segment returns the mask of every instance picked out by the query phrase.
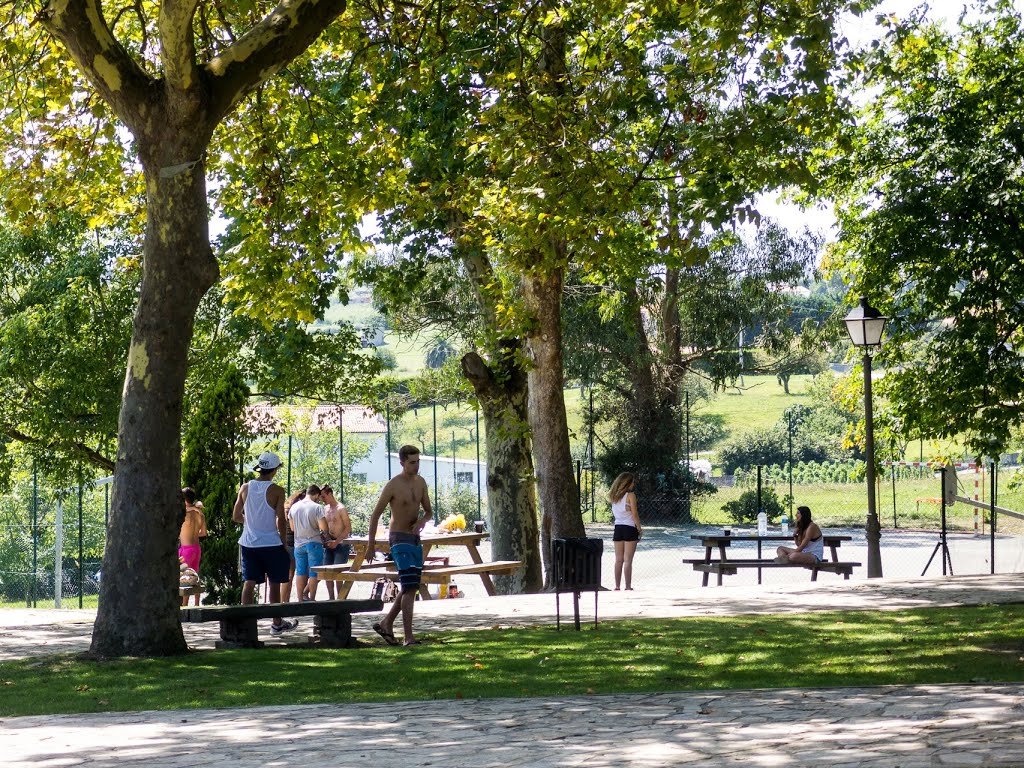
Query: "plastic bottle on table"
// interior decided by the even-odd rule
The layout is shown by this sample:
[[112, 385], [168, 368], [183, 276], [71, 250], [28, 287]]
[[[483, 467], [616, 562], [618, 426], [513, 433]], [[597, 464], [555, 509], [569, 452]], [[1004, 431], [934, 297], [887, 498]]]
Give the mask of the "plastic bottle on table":
[[788, 514], [784, 511], [781, 518], [781, 531], [782, 535], [789, 535], [789, 523]]
[[757, 519], [757, 531], [759, 536], [767, 536], [767, 516], [764, 510], [762, 509], [758, 512]]

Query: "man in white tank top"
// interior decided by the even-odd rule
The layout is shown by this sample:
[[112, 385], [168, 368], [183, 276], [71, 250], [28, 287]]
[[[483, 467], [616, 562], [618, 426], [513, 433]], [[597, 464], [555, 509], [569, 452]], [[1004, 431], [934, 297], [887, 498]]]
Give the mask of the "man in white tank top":
[[[234, 505], [232, 519], [244, 526], [239, 542], [242, 552], [242, 571], [244, 582], [242, 592], [242, 604], [253, 604], [256, 585], [268, 581], [268, 603], [280, 603], [280, 586], [289, 579], [290, 559], [284, 546], [287, 532], [287, 523], [284, 511], [285, 490], [272, 481], [281, 464], [281, 459], [273, 452], [264, 452], [259, 458], [254, 470], [260, 477], [242, 485]], [[298, 620], [284, 621], [278, 619], [272, 625], [270, 634], [275, 635], [296, 628]]]

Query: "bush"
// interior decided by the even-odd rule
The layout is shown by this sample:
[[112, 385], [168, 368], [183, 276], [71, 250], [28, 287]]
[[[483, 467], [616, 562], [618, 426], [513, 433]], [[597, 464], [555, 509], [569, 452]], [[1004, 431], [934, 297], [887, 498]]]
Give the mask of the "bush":
[[765, 465], [784, 464], [788, 459], [788, 439], [786, 433], [774, 428], [746, 432], [733, 438], [720, 449], [718, 456], [726, 474], [734, 474], [738, 468]]
[[[737, 524], [756, 523], [759, 510], [757, 505], [758, 497], [756, 489], [743, 492], [737, 500], [728, 502], [722, 506], [723, 511], [730, 515]], [[761, 497], [761, 503], [770, 523], [780, 519], [784, 511], [783, 506], [774, 489], [768, 487], [762, 488]]]
[[182, 467], [183, 483], [194, 488], [204, 503], [209, 537], [202, 542], [203, 551], [200, 569], [202, 584], [207, 591], [206, 604], [233, 604], [240, 601], [242, 581], [238, 566], [238, 542], [241, 530], [232, 520], [232, 511], [240, 480], [238, 467], [252, 437], [244, 418], [244, 409], [249, 397], [249, 389], [237, 368], [231, 365], [215, 385], [205, 392], [183, 440], [184, 456]]

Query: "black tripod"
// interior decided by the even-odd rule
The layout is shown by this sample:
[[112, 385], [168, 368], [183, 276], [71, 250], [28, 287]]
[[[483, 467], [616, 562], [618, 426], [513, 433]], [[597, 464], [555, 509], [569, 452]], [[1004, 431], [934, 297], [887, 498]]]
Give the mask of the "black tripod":
[[946, 472], [956, 471], [951, 467], [945, 466], [941, 469], [943, 485], [942, 487], [941, 522], [940, 537], [921, 575], [925, 575], [935, 556], [941, 549], [942, 555], [942, 571], [944, 576], [947, 575], [947, 563], [948, 565], [948, 575], [953, 575], [953, 571], [952, 564], [947, 542], [946, 499], [945, 489], [946, 489]]

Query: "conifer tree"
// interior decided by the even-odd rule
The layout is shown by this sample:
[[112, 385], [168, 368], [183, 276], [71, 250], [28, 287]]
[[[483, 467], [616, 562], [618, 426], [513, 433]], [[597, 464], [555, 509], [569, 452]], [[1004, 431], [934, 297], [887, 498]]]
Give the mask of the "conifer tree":
[[202, 543], [203, 550], [200, 577], [207, 594], [203, 601], [209, 604], [234, 604], [239, 603], [242, 583], [238, 565], [238, 542], [241, 530], [232, 520], [232, 510], [241, 478], [239, 468], [253, 435], [244, 418], [244, 411], [250, 392], [239, 370], [233, 365], [228, 367], [214, 386], [205, 393], [184, 438], [183, 484], [194, 488], [203, 502], [209, 535]]

